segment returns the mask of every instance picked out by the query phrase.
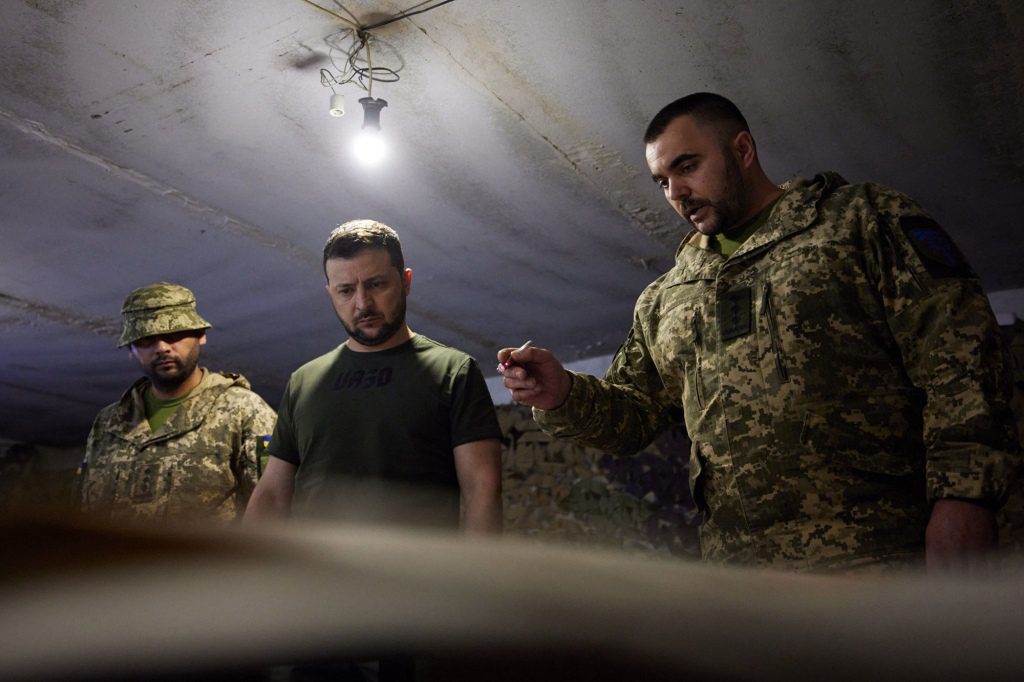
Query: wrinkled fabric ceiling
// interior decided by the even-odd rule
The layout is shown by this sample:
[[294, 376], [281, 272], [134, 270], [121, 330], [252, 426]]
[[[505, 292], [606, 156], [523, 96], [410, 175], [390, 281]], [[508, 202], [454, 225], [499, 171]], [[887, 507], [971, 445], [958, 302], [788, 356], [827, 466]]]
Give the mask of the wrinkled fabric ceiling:
[[[414, 276], [409, 315], [412, 329], [473, 353], [491, 375], [495, 349], [530, 338], [570, 362], [612, 353], [627, 331], [635, 298], [647, 283], [667, 268], [684, 230], [648, 177], [640, 137], [649, 117], [670, 100], [694, 90], [714, 90], [735, 99], [750, 121], [767, 172], [777, 182], [831, 168], [853, 181], [874, 179], [919, 198], [958, 241], [987, 286], [1012, 310], [1024, 280], [1017, 229], [1024, 210], [1024, 4], [1012, 0], [869, 2], [530, 0], [495, 2], [460, 0], [374, 30], [376, 59], [399, 72], [399, 82], [374, 84], [373, 95], [389, 101], [381, 118], [391, 157], [373, 170], [356, 164], [347, 149], [361, 122], [357, 88], [345, 86], [348, 114], [331, 118], [319, 69], [332, 66], [326, 38], [342, 29], [341, 21], [301, 0], [8, 0], [0, 5], [0, 235], [0, 438], [53, 444], [82, 442], [96, 412], [123, 392], [139, 370], [116, 345], [121, 301], [130, 289], [159, 280], [177, 281], [196, 291], [200, 312], [215, 325], [203, 354], [206, 366], [241, 372], [274, 405], [291, 370], [344, 339], [322, 287], [320, 251], [329, 229], [345, 220], [372, 216], [398, 229]], [[413, 3], [342, 1], [364, 25], [392, 16]]]

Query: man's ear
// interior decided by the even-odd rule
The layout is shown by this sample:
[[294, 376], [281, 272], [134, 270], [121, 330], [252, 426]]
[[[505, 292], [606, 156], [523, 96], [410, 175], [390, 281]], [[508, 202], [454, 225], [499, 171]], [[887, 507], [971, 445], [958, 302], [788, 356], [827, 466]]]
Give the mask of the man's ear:
[[200, 335], [199, 338], [199, 343], [202, 347], [202, 345], [206, 345], [207, 341], [207, 339], [206, 330], [202, 330]]
[[755, 143], [749, 131], [743, 130], [738, 133], [733, 139], [730, 146], [739, 164], [745, 168], [751, 168], [756, 162], [757, 156]]
[[411, 281], [413, 272], [411, 268], [406, 268], [402, 274], [403, 286], [404, 291], [407, 296], [411, 292]]

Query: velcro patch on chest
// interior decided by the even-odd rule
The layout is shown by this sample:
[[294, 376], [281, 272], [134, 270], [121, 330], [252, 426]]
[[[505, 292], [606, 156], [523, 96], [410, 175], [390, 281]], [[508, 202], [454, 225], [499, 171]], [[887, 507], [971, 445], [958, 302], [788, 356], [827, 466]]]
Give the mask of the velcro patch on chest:
[[933, 220], [924, 216], [901, 216], [899, 220], [901, 229], [931, 275], [936, 278], [952, 278], [973, 276], [970, 268], [960, 250], [940, 226]]
[[751, 330], [751, 313], [752, 293], [749, 287], [727, 291], [719, 300], [718, 313], [720, 328], [720, 340], [725, 341], [749, 334]]
[[130, 486], [130, 495], [132, 502], [138, 503], [151, 501], [155, 498], [162, 467], [157, 464], [148, 464], [144, 466], [138, 467], [133, 471]]

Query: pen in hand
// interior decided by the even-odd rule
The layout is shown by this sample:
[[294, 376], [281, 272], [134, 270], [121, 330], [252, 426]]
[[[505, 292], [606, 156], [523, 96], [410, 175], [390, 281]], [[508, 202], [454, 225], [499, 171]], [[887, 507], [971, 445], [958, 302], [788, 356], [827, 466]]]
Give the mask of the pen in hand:
[[497, 367], [498, 374], [504, 374], [505, 369], [509, 367], [513, 363], [512, 358], [512, 353], [521, 352], [532, 345], [532, 340], [528, 340], [521, 345], [521, 346], [510, 352], [508, 358], [502, 362], [499, 363]]

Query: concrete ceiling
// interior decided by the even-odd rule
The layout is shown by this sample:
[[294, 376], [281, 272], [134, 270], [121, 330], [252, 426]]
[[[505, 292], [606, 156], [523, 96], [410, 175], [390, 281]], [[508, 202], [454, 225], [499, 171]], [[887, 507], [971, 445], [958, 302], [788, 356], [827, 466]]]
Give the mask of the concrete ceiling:
[[[345, 85], [349, 114], [333, 119], [318, 70], [332, 67], [327, 39], [344, 27], [341, 21], [301, 0], [3, 0], [0, 8], [0, 390], [0, 437], [39, 443], [81, 443], [98, 408], [116, 399], [139, 371], [116, 346], [120, 303], [130, 289], [159, 280], [179, 281], [197, 292], [200, 312], [214, 323], [203, 364], [244, 373], [273, 405], [293, 369], [344, 338], [322, 287], [319, 252], [330, 228], [351, 218], [373, 217], [398, 229], [414, 275], [410, 312], [412, 329], [471, 352], [492, 373], [494, 350], [529, 338], [572, 361], [613, 353], [629, 326], [633, 301], [645, 285], [668, 266], [683, 229], [649, 179], [640, 138], [647, 121], [664, 103], [694, 90], [713, 90], [734, 98], [748, 116], [768, 174], [777, 181], [826, 169], [895, 186], [915, 196], [949, 229], [992, 291], [1011, 303], [1024, 282], [1018, 226], [1024, 211], [1024, 2], [992, 0], [966, 2], [651, 0], [458, 0], [374, 30], [373, 63], [398, 70], [399, 82], [374, 84], [373, 94], [390, 102], [381, 117], [391, 156], [372, 170], [355, 163], [347, 148], [360, 126], [357, 87]], [[367, 26], [413, 4], [346, 0], [343, 7]], [[344, 15], [332, 0], [318, 3]]]

